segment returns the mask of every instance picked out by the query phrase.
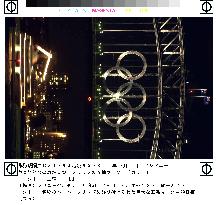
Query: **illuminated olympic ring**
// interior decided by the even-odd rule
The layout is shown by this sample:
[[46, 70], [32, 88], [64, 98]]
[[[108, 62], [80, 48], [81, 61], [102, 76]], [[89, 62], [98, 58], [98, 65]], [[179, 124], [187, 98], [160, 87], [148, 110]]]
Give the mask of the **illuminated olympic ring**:
[[[142, 139], [146, 131], [146, 125], [144, 120], [143, 119], [143, 118], [136, 114], [133, 114], [133, 119], [136, 118], [142, 123], [143, 127], [141, 134], [136, 137], [137, 138], [130, 139], [126, 138], [121, 134], [119, 130], [119, 126], [116, 127], [116, 131], [117, 135], [119, 138], [120, 139], [125, 142], [130, 143], [135, 143], [140, 141], [140, 139]], [[122, 116], [118, 119], [117, 124], [120, 124], [122, 120], [127, 116], [124, 115]]]
[[[118, 72], [122, 70], [123, 71], [127, 74], [129, 78], [132, 78], [132, 74], [126, 69], [122, 67], [116, 66], [114, 67], [112, 67], [106, 71], [103, 75], [103, 81], [105, 89], [107, 92], [108, 93], [113, 96], [116, 94], [116, 93], [112, 91], [107, 87], [106, 82], [106, 78], [110, 75], [112, 71], [117, 70]], [[131, 79], [128, 84], [128, 88], [122, 92], [121, 91], [121, 95], [123, 95], [127, 93], [132, 87], [133, 80]]]
[[[137, 107], [131, 108], [133, 107], [129, 108], [129, 107], [127, 108], [122, 105], [121, 101], [117, 101], [118, 105], [124, 110], [127, 111], [131, 110], [132, 111], [137, 111], [141, 109], [145, 103], [146, 101], [146, 94], [145, 90], [141, 85], [137, 83], [133, 83], [132, 86], [136, 86], [136, 87], [140, 88], [140, 89], [142, 93], [143, 99], [142, 97], [142, 101]], [[121, 90], [125, 88], [123, 87], [127, 87], [130, 82], [128, 83], [126, 83], [122, 85], [118, 88], [117, 93], [121, 93]]]
[[107, 106], [110, 104], [115, 101], [120, 102], [120, 101], [125, 103], [129, 109], [128, 112], [128, 114], [123, 115], [125, 119], [126, 116], [127, 118], [128, 119], [124, 122], [122, 123], [118, 122], [120, 123], [117, 122], [116, 124], [112, 123], [108, 120], [106, 115], [104, 111], [104, 113], [103, 118], [105, 122], [109, 125], [113, 127], [120, 127], [124, 126], [131, 120], [132, 116], [131, 106], [129, 102], [122, 98], [113, 98], [109, 100], [105, 103], [104, 110], [106, 110]]
[[[147, 64], [145, 57], [140, 53], [136, 51], [128, 51], [121, 54], [118, 59], [115, 67], [112, 67], [106, 71], [103, 75], [103, 80], [105, 89], [110, 95], [111, 99], [106, 102], [103, 109], [104, 109], [104, 113], [103, 118], [106, 123], [111, 126], [116, 128], [116, 133], [119, 138], [120, 139], [125, 142], [130, 143], [135, 143], [140, 141], [144, 135], [146, 131], [146, 126], [145, 122], [142, 117], [136, 114], [132, 113], [133, 111], [137, 111], [141, 109], [145, 103], [146, 101], [146, 94], [145, 90], [140, 84], [132, 82], [144, 76], [145, 72], [146, 72]], [[134, 76], [125, 68], [120, 66], [121, 60], [128, 55], [136, 55], [142, 59], [143, 63], [143, 67], [142, 71], [138, 74]], [[135, 118], [137, 119], [142, 123], [143, 127], [141, 134], [136, 137], [137, 138], [130, 139], [126, 138], [120, 133], [119, 128], [124, 126], [129, 123], [131, 119]], [[108, 105], [116, 101], [119, 107], [124, 110], [128, 112], [128, 113], [123, 115], [119, 117], [116, 124], [112, 123], [107, 117], [105, 113], [105, 109], [106, 110]], [[117, 75], [126, 80], [129, 80], [129, 82], [125, 83], [118, 88], [117, 92], [113, 92], [107, 87], [106, 82], [107, 77], [111, 75], [111, 73], [115, 70], [117, 71]], [[127, 93], [131, 90], [132, 86], [134, 86], [140, 89], [142, 93], [143, 99], [142, 97], [142, 102], [136, 107], [131, 107], [130, 103], [123, 98], [125, 98]], [[125, 117], [127, 119], [124, 121]]]
[[146, 71], [147, 66], [147, 62], [145, 57], [140, 53], [136, 51], [129, 51], [122, 53], [117, 60], [116, 66], [118, 66], [119, 67], [122, 59], [126, 56], [129, 55], [135, 55], [139, 57], [140, 57], [143, 62], [143, 67], [141, 73], [140, 73], [135, 76], [127, 76], [119, 69], [118, 72], [120, 76], [124, 79], [129, 80], [137, 80], [142, 77], [143, 77]]

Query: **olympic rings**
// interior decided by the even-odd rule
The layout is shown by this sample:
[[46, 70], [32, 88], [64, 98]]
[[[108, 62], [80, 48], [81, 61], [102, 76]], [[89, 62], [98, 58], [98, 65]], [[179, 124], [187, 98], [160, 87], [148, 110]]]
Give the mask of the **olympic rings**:
[[[110, 95], [114, 95], [116, 93], [112, 91], [107, 87], [106, 83], [106, 79], [110, 74], [112, 71], [117, 70], [117, 71], [122, 70], [127, 74], [129, 78], [132, 78], [132, 74], [126, 69], [122, 67], [116, 66], [114, 67], [113, 67], [107, 70], [103, 75], [103, 79], [104, 87], [108, 94], [109, 93]], [[129, 80], [131, 81], [128, 83], [130, 83], [128, 88], [123, 92], [121, 94], [123, 95], [127, 93], [131, 88], [132, 86], [133, 80]]]
[[132, 116], [131, 106], [125, 99], [121, 98], [113, 98], [109, 100], [105, 103], [104, 110], [106, 110], [107, 106], [113, 102], [115, 101], [119, 102], [120, 101], [124, 102], [129, 108], [129, 113], [124, 115], [126, 118], [126, 116], [128, 117], [126, 121], [125, 122], [120, 124], [120, 123], [115, 124], [110, 122], [107, 118], [106, 113], [105, 115], [105, 111], [103, 117], [103, 118], [105, 122], [109, 125], [113, 127], [120, 127], [124, 126], [131, 120]]
[[142, 73], [137, 74], [139, 75], [134, 76], [130, 77], [132, 76], [127, 76], [119, 69], [118, 72], [120, 76], [124, 79], [129, 80], [137, 80], [142, 77], [143, 77], [146, 71], [147, 66], [147, 62], [145, 57], [139, 52], [135, 51], [129, 51], [122, 53], [117, 60], [116, 66], [118, 66], [119, 67], [122, 59], [126, 56], [129, 55], [135, 55], [139, 57], [140, 57], [143, 62], [143, 68], [141, 72]]
[[[146, 126], [145, 122], [142, 117], [139, 116], [135, 114], [134, 113], [132, 118], [134, 118], [132, 119], [136, 118], [142, 123], [143, 127], [141, 134], [136, 137], [137, 138], [130, 139], [126, 138], [121, 134], [119, 130], [119, 126], [116, 127], [116, 131], [117, 135], [119, 138], [120, 139], [125, 142], [130, 143], [135, 143], [140, 141], [143, 137], [146, 131]], [[120, 124], [121, 122], [125, 117], [125, 115], [122, 116], [118, 119], [117, 124]]]
[[[140, 84], [136, 83], [133, 82], [144, 76], [145, 72], [146, 72], [147, 64], [146, 58], [140, 53], [136, 51], [128, 51], [123, 53], [118, 57], [116, 64], [116, 66], [109, 68], [103, 75], [103, 81], [106, 92], [110, 95], [111, 99], [108, 100], [105, 104], [103, 108], [104, 111], [103, 120], [109, 125], [116, 128], [116, 133], [120, 140], [121, 140], [127, 143], [134, 143], [138, 142], [142, 139], [145, 134], [146, 130], [146, 125], [144, 119], [140, 116], [132, 112], [137, 111], [141, 109], [144, 105], [146, 101], [146, 94], [145, 90]], [[139, 57], [140, 57], [143, 62], [143, 66], [141, 72], [135, 76], [132, 75], [130, 71], [125, 68], [120, 66], [121, 62], [122, 59], [128, 55], [135, 55]], [[134, 138], [129, 139], [124, 137], [120, 132], [120, 127], [122, 127], [128, 124], [131, 120], [137, 118], [142, 124], [143, 128], [141, 132], [141, 134]], [[105, 113], [106, 110], [109, 104], [116, 101], [119, 107], [123, 110], [129, 112], [119, 117], [116, 124], [112, 123], [108, 118]], [[125, 83], [118, 88], [117, 92], [114, 92], [109, 89], [106, 84], [106, 80], [108, 76], [111, 76], [111, 71], [112, 73], [115, 69], [117, 71], [117, 75], [126, 80], [129, 80], [129, 82]], [[142, 93], [142, 100], [141, 102], [138, 106], [133, 108], [129, 102], [125, 99], [127, 93], [131, 90], [133, 86], [134, 86], [140, 89]], [[131, 95], [130, 98], [136, 97], [135, 95]], [[125, 118], [127, 119], [123, 122], [122, 122]]]
[[[131, 111], [137, 111], [141, 109], [145, 103], [146, 101], [146, 94], [145, 90], [141, 85], [137, 83], [135, 83], [131, 84], [139, 88], [140, 88], [141, 92], [142, 92], [142, 96], [143, 96], [141, 104], [134, 108], [131, 108]], [[124, 83], [126, 84], [121, 85], [117, 91], [117, 93], [121, 93], [121, 90], [129, 84], [130, 82], [128, 83]], [[122, 105], [120, 101], [117, 101], [118, 105], [124, 110], [128, 111], [130, 108], [127, 108]]]

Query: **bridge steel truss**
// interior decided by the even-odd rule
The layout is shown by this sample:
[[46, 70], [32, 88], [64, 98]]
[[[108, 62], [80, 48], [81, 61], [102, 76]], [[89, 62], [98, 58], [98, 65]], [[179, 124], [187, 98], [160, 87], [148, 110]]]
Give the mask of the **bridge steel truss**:
[[181, 157], [181, 148], [183, 143], [184, 127], [185, 82], [184, 54], [182, 24], [180, 18], [95, 18], [93, 21], [93, 40], [94, 46], [93, 79], [93, 126], [92, 142], [93, 158], [141, 158], [154, 159], [173, 158], [177, 159]]

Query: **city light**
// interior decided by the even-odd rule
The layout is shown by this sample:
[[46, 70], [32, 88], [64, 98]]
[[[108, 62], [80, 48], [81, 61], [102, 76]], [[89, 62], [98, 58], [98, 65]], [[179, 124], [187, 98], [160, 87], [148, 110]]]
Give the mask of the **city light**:
[[67, 136], [67, 134], [62, 132], [42, 132], [41, 134], [44, 136], [54, 137], [61, 138], [66, 138]]
[[88, 100], [90, 103], [92, 100], [92, 99], [89, 95]]

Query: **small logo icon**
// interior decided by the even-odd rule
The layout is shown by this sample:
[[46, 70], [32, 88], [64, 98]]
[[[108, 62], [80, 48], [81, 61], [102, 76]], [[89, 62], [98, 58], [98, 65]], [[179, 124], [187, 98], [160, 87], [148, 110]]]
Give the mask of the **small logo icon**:
[[200, 162], [202, 167], [201, 168], [202, 174], [199, 176], [213, 176], [213, 174], [212, 173], [214, 172], [212, 172], [213, 170], [212, 166], [213, 162]]
[[5, 0], [4, 3], [4, 14], [18, 14], [18, 0]]
[[202, 13], [199, 14], [214, 14], [210, 11], [212, 11], [213, 7], [212, 5], [213, 1], [214, 0], [199, 0], [201, 1], [201, 5]]
[[4, 176], [18, 176], [18, 162], [4, 162]]

